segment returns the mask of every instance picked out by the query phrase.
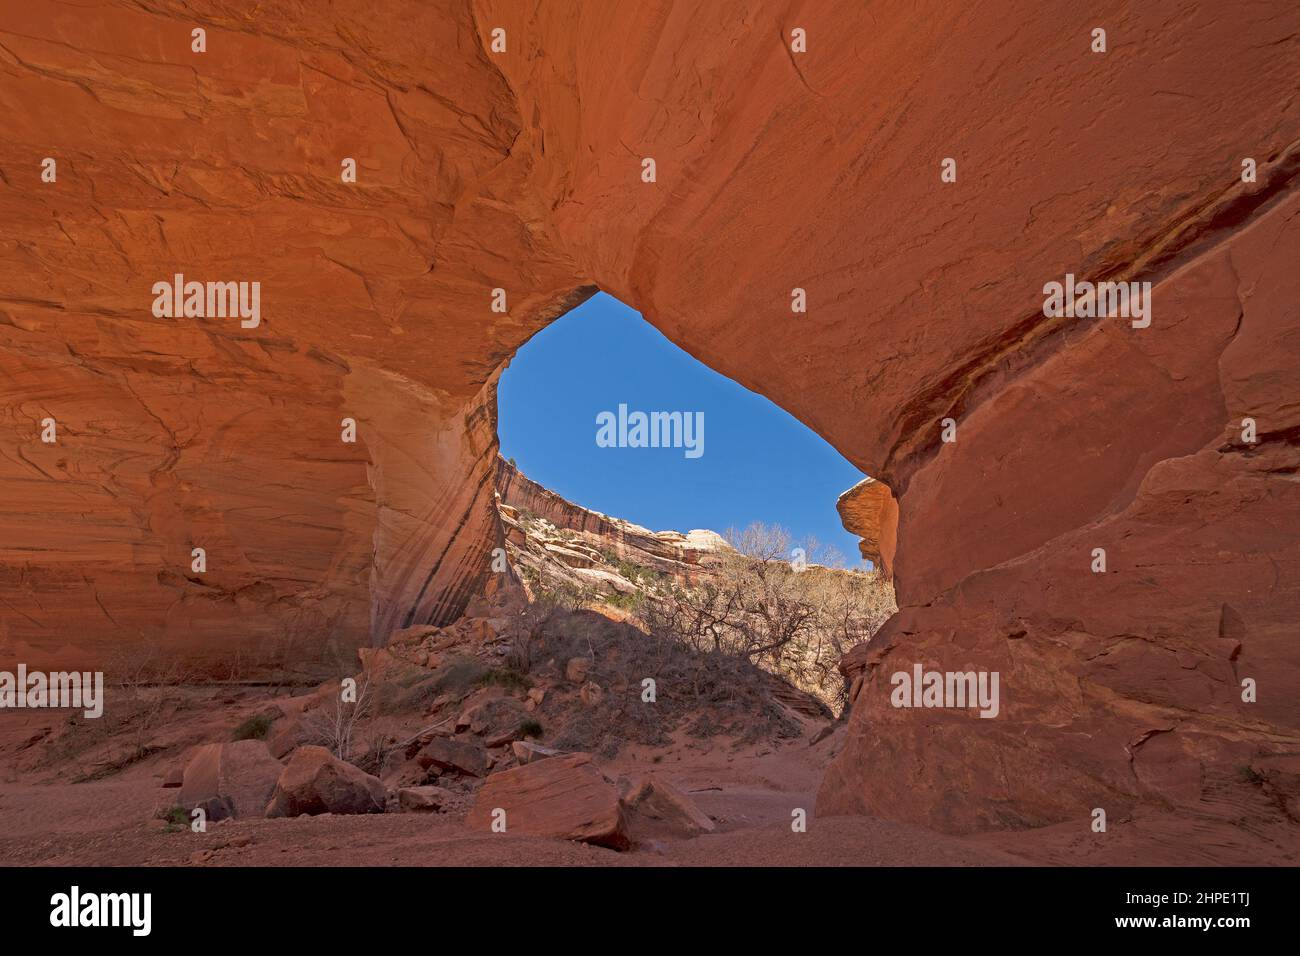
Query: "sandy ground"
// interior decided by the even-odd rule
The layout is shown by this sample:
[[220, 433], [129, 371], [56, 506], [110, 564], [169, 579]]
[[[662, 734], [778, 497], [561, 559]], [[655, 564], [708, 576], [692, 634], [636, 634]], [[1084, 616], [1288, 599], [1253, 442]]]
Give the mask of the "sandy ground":
[[[864, 818], [817, 819], [811, 815], [812, 792], [774, 790], [750, 781], [764, 774], [761, 758], [733, 778], [696, 767], [685, 774], [655, 768], [675, 783], [702, 783], [713, 789], [691, 794], [719, 824], [719, 832], [690, 840], [666, 841], [625, 854], [565, 841], [479, 833], [466, 830], [459, 815], [397, 813], [369, 816], [330, 816], [222, 821], [200, 835], [151, 819], [160, 800], [157, 778], [137, 770], [115, 779], [76, 784], [0, 785], [0, 865], [128, 865], [343, 866], [714, 865], [1014, 865], [1021, 861], [998, 850], [914, 827]], [[793, 833], [790, 822], [793, 807], [810, 809], [810, 822], [806, 833]]]
[[[212, 700], [174, 717], [155, 741], [163, 748], [157, 755], [104, 778], [78, 782], [90, 766], [84, 756], [51, 764], [33, 760], [30, 740], [58, 727], [64, 717], [46, 712], [5, 712], [0, 719], [0, 866], [65, 865], [77, 866], [476, 865], [507, 866], [554, 865], [648, 866], [681, 865], [1014, 865], [1023, 861], [996, 848], [906, 825], [864, 818], [815, 818], [815, 793], [832, 739], [810, 748], [806, 739], [733, 751], [713, 741], [684, 741], [668, 750], [630, 748], [602, 768], [612, 777], [650, 770], [687, 791], [718, 824], [718, 832], [697, 838], [654, 842], [626, 854], [566, 841], [469, 831], [462, 814], [390, 814], [231, 820], [213, 823], [203, 835], [157, 820], [157, 811], [174, 803], [177, 791], [161, 789], [162, 776], [185, 747], [200, 740], [227, 739], [223, 731], [266, 700], [257, 692]], [[807, 810], [808, 830], [798, 834], [790, 828], [793, 809]]]
[[[46, 712], [0, 713], [0, 865], [137, 866], [384, 866], [555, 866], [921, 866], [1298, 864], [1300, 844], [1294, 832], [1258, 832], [1213, 821], [1197, 824], [1151, 816], [1116, 822], [1104, 836], [1072, 823], [1037, 830], [956, 837], [905, 824], [864, 817], [816, 818], [815, 793], [836, 738], [811, 746], [805, 739], [735, 751], [711, 741], [684, 741], [667, 750], [628, 749], [602, 767], [609, 777], [651, 771], [686, 791], [719, 826], [713, 835], [651, 843], [626, 854], [565, 841], [468, 831], [462, 813], [334, 816], [221, 821], [201, 835], [157, 820], [157, 811], [174, 803], [177, 791], [161, 789], [161, 779], [186, 746], [203, 740], [228, 739], [226, 728], [266, 701], [262, 695], [218, 696], [169, 723], [156, 755], [103, 778], [74, 783], [87, 774], [84, 758], [49, 764], [33, 763], [31, 740], [66, 718]], [[807, 810], [807, 832], [792, 832], [793, 810]]]

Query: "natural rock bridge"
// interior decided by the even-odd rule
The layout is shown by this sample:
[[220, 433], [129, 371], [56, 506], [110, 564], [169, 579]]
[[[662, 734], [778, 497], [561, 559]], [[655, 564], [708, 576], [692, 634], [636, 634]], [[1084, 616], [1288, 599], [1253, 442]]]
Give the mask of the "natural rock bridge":
[[[500, 532], [493, 507], [495, 383], [503, 364], [529, 336], [601, 287], [630, 305], [692, 355], [793, 412], [880, 484], [845, 512], [894, 570], [901, 612], [847, 663], [858, 680], [849, 740], [822, 786], [821, 812], [871, 812], [951, 830], [1037, 825], [1146, 804], [1273, 825], [1300, 818], [1300, 667], [1294, 627], [1300, 594], [1296, 303], [1299, 299], [1300, 7], [1104, 3], [1085, 16], [1074, 3], [1009, 0], [918, 13], [901, 4], [817, 4], [416, 2], [322, 7], [106, 0], [95, 5], [6, 4], [0, 19], [0, 484], [0, 634], [6, 659], [102, 662], [133, 641], [203, 660], [329, 660], [407, 623], [452, 620], [483, 585]], [[915, 666], [1001, 673], [1000, 716], [890, 708], [888, 674]], [[1044, 316], [1043, 285], [1066, 276], [1153, 283], [1148, 328], [1119, 319]], [[180, 273], [197, 281], [260, 282], [260, 320], [153, 315], [151, 287]], [[793, 288], [806, 290], [807, 313], [791, 314]], [[807, 53], [789, 50], [792, 29], [806, 30]], [[1096, 26], [1109, 31], [1105, 54], [1089, 47]], [[340, 441], [342, 419], [356, 421], [356, 443]]]

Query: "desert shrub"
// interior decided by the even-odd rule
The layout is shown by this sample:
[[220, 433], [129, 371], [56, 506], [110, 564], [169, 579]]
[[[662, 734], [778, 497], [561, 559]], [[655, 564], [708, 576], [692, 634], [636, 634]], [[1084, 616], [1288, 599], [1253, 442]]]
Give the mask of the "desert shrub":
[[532, 569], [527, 569], [533, 574], [529, 602], [521, 607], [507, 625], [505, 633], [511, 642], [505, 663], [509, 669], [525, 675], [531, 671], [543, 652], [553, 657], [557, 650], [553, 645], [553, 636], [549, 647], [545, 629], [557, 615], [563, 615], [583, 607], [591, 597], [586, 592], [568, 583], [545, 580]]
[[340, 683], [339, 692], [332, 695], [332, 702], [308, 711], [303, 717], [302, 742], [325, 747], [336, 757], [376, 776], [381, 775], [393, 753], [402, 748], [391, 733], [414, 710], [420, 710], [437, 696], [437, 677], [413, 666], [393, 673], [383, 672], [374, 679], [368, 674], [361, 677], [356, 689], [355, 700], [344, 700]]
[[183, 807], [179, 805], [173, 805], [159, 810], [156, 815], [158, 819], [166, 821], [166, 832], [173, 833], [183, 829], [188, 829], [191, 818], [189, 812]]
[[233, 730], [231, 739], [235, 741], [250, 740], [265, 740], [273, 722], [272, 718], [266, 714], [255, 714], [246, 719]]
[[[869, 638], [896, 609], [891, 585], [875, 572], [862, 572], [834, 566], [842, 560], [832, 553], [821, 552], [825, 565], [813, 563], [798, 569], [790, 562], [791, 540], [782, 528], [755, 524], [741, 532], [730, 531], [727, 536], [735, 551], [722, 556], [713, 574], [694, 588], [668, 587], [645, 602], [641, 612], [651, 632], [679, 640], [698, 651], [742, 658], [777, 675], [838, 709], [846, 692], [837, 666], [845, 651]], [[819, 555], [815, 542], [806, 543], [805, 552], [814, 562]]]
[[640, 587], [653, 587], [665, 581], [665, 575], [650, 568], [616, 557], [612, 563], [619, 575]]
[[376, 697], [368, 677], [358, 686], [354, 701], [345, 701], [341, 691], [333, 696], [333, 708], [322, 707], [305, 715], [304, 728], [309, 739], [328, 749], [341, 760], [351, 763], [355, 742], [365, 727], [372, 726], [377, 708]]
[[524, 721], [519, 725], [518, 732], [522, 737], [532, 737], [538, 739], [542, 739], [543, 735], [543, 727], [539, 721], [534, 719]]
[[512, 667], [505, 668], [492, 668], [486, 671], [479, 679], [479, 683], [486, 686], [499, 686], [511, 690], [527, 691], [533, 684], [521, 670]]
[[645, 595], [641, 593], [626, 593], [616, 592], [603, 599], [605, 604], [630, 612], [634, 612], [645, 602]]
[[484, 681], [490, 670], [487, 665], [472, 657], [464, 656], [453, 656], [439, 667], [433, 674], [430, 688], [434, 695], [448, 694], [453, 695], [465, 695]]
[[[814, 564], [798, 570], [789, 563], [791, 539], [782, 529], [757, 525], [730, 536], [735, 553], [719, 555], [694, 588], [679, 587], [652, 571], [605, 553], [606, 560], [642, 588], [637, 595], [604, 597], [600, 602], [633, 610], [634, 623], [619, 623], [586, 608], [589, 597], [538, 572], [529, 575], [531, 601], [512, 620], [507, 668], [522, 674], [545, 672], [559, 678], [569, 658], [582, 657], [592, 660], [591, 678], [603, 691], [599, 703], [548, 716], [548, 743], [561, 749], [589, 751], [610, 758], [627, 742], [662, 747], [678, 730], [702, 737], [729, 736], [741, 743], [798, 735], [802, 724], [775, 698], [777, 678], [812, 693], [835, 710], [844, 691], [838, 664], [845, 651], [868, 638], [894, 610], [892, 588], [878, 575], [840, 568], [838, 558], [808, 542], [804, 547]], [[642, 681], [651, 677], [657, 686], [654, 706], [641, 703]]]
[[400, 714], [424, 708], [438, 695], [437, 674], [410, 664], [394, 673], [386, 671], [372, 689], [376, 714]]
[[[548, 739], [559, 749], [588, 751], [611, 759], [626, 742], [660, 747], [670, 742], [671, 734], [702, 709], [712, 712], [716, 730], [754, 739], [797, 735], [800, 726], [781, 708], [772, 704], [768, 689], [771, 678], [745, 659], [698, 651], [679, 640], [648, 633], [630, 624], [617, 622], [585, 608], [577, 611], [553, 610], [535, 630], [533, 652], [535, 662], [552, 662], [559, 673], [571, 657], [585, 657], [593, 660], [590, 677], [603, 691], [600, 703], [566, 712], [548, 731]], [[656, 682], [655, 705], [646, 707], [641, 698], [646, 677]]]
[[49, 736], [37, 765], [52, 766], [65, 763], [74, 763], [73, 779], [78, 782], [100, 779], [114, 774], [156, 753], [161, 749], [155, 741], [161, 727], [191, 704], [183, 685], [194, 679], [188, 664], [161, 650], [159, 642], [140, 641], [118, 647], [111, 652], [104, 668], [103, 713], [99, 718], [86, 718], [80, 710], [70, 713], [59, 733]]

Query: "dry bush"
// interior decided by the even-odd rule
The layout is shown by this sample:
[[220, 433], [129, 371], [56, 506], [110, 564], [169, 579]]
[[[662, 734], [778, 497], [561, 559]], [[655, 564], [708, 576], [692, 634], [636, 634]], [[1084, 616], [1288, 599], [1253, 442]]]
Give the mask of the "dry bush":
[[[675, 636], [646, 633], [632, 624], [614, 621], [596, 611], [543, 604], [530, 615], [531, 626], [526, 635], [531, 671], [569, 687], [562, 677], [566, 663], [575, 656], [591, 659], [590, 679], [603, 690], [599, 704], [565, 709], [546, 718], [546, 740], [560, 749], [593, 752], [610, 759], [627, 743], [661, 746], [668, 743], [673, 732], [682, 729], [697, 736], [728, 735], [742, 741], [798, 736], [799, 726], [770, 695], [767, 676], [743, 658], [695, 650]], [[652, 705], [642, 702], [643, 682], [648, 677], [656, 682], [656, 700]]]
[[330, 750], [333, 755], [346, 762], [352, 762], [356, 741], [365, 737], [365, 730], [372, 727], [376, 711], [375, 696], [371, 689], [369, 677], [365, 677], [357, 690], [355, 702], [345, 702], [341, 691], [334, 696], [334, 709], [322, 708], [304, 716], [304, 725], [309, 738]]
[[722, 555], [711, 579], [693, 588], [663, 588], [641, 608], [650, 633], [678, 638], [694, 649], [742, 658], [784, 678], [838, 709], [845, 691], [837, 667], [842, 655], [857, 643], [867, 640], [896, 609], [891, 585], [877, 573], [844, 569], [839, 556], [811, 541], [804, 544], [807, 565], [798, 567], [791, 562], [792, 542], [783, 528], [755, 523], [741, 532], [730, 531], [727, 536], [735, 551]]
[[510, 640], [510, 649], [505, 662], [509, 668], [522, 674], [528, 674], [545, 643], [544, 636], [547, 625], [558, 614], [576, 611], [589, 602], [591, 596], [568, 582], [547, 579], [531, 568], [526, 568], [529, 573], [526, 578], [530, 600], [519, 608], [511, 618], [505, 632]]
[[154, 742], [164, 723], [191, 703], [180, 687], [193, 679], [189, 666], [174, 655], [162, 652], [158, 642], [141, 641], [117, 648], [104, 664], [103, 712], [99, 718], [87, 718], [80, 710], [69, 714], [62, 732], [47, 745], [42, 763], [48, 766], [70, 761], [82, 766], [74, 778], [77, 782], [110, 776], [163, 749]]

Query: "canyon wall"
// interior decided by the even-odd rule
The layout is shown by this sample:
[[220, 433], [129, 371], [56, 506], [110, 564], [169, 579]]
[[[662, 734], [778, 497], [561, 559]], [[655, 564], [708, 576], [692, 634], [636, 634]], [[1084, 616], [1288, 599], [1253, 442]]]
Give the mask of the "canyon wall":
[[[794, 413], [889, 491], [868, 510], [889, 541], [867, 544], [892, 566], [901, 612], [845, 665], [856, 686], [847, 742], [824, 783], [818, 812], [870, 812], [953, 830], [1085, 820], [1093, 807], [1162, 806], [1280, 820], [1299, 816], [1300, 690], [1292, 624], [1297, 612], [1297, 303], [1300, 9], [1288, 6], [1014, 0], [910, 6], [883, 2], [388, 2], [358, 7], [256, 9], [228, 0], [73, 6], [9, 4], [0, 14], [0, 222], [0, 647], [9, 658], [102, 660], [134, 644], [226, 666], [232, 659], [324, 664], [400, 625], [453, 619], [481, 586], [500, 533], [493, 506], [496, 375], [517, 347], [598, 286], [631, 305], [687, 352]], [[913, 667], [1000, 672], [1001, 713], [890, 707], [890, 674]], [[151, 285], [178, 273], [189, 279], [262, 282], [262, 321], [153, 317]], [[1043, 285], [1065, 277], [1155, 282], [1151, 321], [1043, 317]], [[792, 290], [805, 289], [808, 312], [791, 313]], [[57, 159], [57, 181], [42, 182], [42, 158]], [[41, 442], [44, 419], [57, 420], [57, 442]], [[1243, 679], [1258, 680], [1257, 701], [1242, 701]], [[192, 52], [192, 29], [206, 29], [206, 52]]]
[[[499, 502], [509, 513], [503, 517], [506, 536], [517, 547], [544, 552], [551, 550], [556, 561], [582, 569], [616, 560], [666, 576], [681, 586], [695, 586], [708, 575], [707, 567], [721, 553], [732, 549], [723, 537], [708, 529], [694, 529], [686, 533], [671, 530], [653, 531], [628, 521], [590, 510], [567, 500], [522, 474], [513, 462], [499, 458], [496, 485]], [[543, 534], [535, 525], [539, 518], [553, 527], [555, 535]]]

